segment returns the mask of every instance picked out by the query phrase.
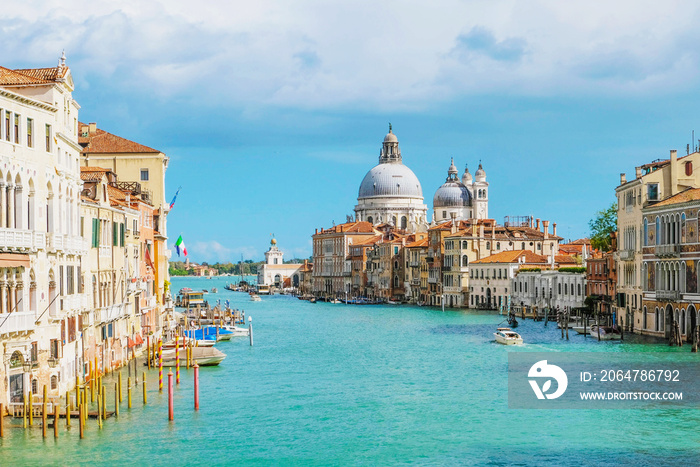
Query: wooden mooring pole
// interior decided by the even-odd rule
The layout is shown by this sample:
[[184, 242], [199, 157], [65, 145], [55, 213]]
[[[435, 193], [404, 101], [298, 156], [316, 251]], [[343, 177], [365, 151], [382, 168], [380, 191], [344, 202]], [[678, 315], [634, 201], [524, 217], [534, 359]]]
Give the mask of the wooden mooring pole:
[[54, 407], [54, 437], [57, 438], [59, 437], [58, 426], [59, 428], [59, 404], [55, 404]]

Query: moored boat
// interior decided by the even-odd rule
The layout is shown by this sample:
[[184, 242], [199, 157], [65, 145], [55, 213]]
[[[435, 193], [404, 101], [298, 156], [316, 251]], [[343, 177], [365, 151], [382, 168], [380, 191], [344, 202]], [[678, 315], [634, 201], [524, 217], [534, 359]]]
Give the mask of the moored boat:
[[255, 294], [251, 294], [250, 296], [250, 300], [253, 301], [261, 301], [261, 297], [259, 295]]
[[[193, 362], [195, 362], [200, 366], [214, 366], [218, 365], [226, 358], [226, 354], [212, 347], [193, 347], [191, 357]], [[163, 366], [168, 367], [176, 366], [175, 350], [163, 351]], [[179, 355], [180, 366], [183, 367], [187, 364], [187, 353], [180, 350]]]
[[590, 334], [591, 336], [600, 340], [621, 340], [621, 335], [619, 329], [613, 327], [607, 326], [602, 326], [592, 325], [590, 328]]
[[517, 333], [513, 331], [509, 328], [497, 328], [497, 332], [494, 334], [496, 342], [505, 345], [518, 345], [523, 343], [522, 337]]

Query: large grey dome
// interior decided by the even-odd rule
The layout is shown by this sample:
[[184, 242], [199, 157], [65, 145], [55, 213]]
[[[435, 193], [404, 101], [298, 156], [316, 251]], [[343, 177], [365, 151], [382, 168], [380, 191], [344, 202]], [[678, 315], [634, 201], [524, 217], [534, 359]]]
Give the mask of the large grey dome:
[[433, 208], [452, 207], [468, 207], [472, 205], [472, 196], [468, 189], [461, 183], [458, 181], [453, 180], [449, 181], [446, 181], [436, 192], [433, 199]]
[[359, 190], [358, 199], [378, 197], [412, 198], [423, 199], [421, 186], [415, 174], [406, 166], [399, 162], [393, 163], [381, 163], [374, 167], [367, 173], [362, 182]]

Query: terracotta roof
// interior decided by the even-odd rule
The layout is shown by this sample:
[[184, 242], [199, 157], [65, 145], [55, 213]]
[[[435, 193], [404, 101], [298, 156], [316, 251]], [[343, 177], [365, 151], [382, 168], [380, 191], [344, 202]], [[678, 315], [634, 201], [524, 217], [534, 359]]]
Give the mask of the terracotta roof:
[[575, 258], [571, 256], [567, 255], [555, 255], [555, 263], [562, 264], [577, 264], [577, 262]]
[[382, 235], [376, 235], [376, 236], [369, 238], [358, 243], [353, 243], [352, 247], [362, 246], [360, 247], [370, 246], [374, 245], [382, 239]]
[[123, 153], [160, 153], [160, 151], [118, 136], [97, 128], [95, 133], [86, 137], [82, 136], [82, 127], [89, 126], [83, 123], [79, 123], [79, 142], [83, 147], [82, 154], [97, 154], [104, 153], [108, 154]]
[[96, 182], [102, 180], [105, 174], [106, 173], [112, 170], [98, 167], [80, 167], [81, 175], [81, 180], [91, 182]]
[[589, 245], [591, 244], [591, 240], [588, 238], [582, 238], [573, 241], [568, 244], [569, 245], [580, 245], [582, 244]]
[[660, 202], [653, 205], [653, 207], [665, 206], [683, 203], [686, 202], [700, 200], [700, 188], [691, 188], [682, 192], [670, 197], [665, 200]]
[[61, 67], [40, 68], [26, 69], [15, 69], [16, 72], [21, 73], [39, 81], [54, 81], [65, 77], [69, 69], [66, 65]]
[[425, 238], [420, 240], [410, 243], [406, 245], [406, 248], [419, 247], [427, 247], [429, 242], [427, 238]]
[[16, 86], [54, 83], [57, 79], [64, 78], [68, 71], [68, 67], [60, 67], [29, 69], [20, 69], [12, 70], [4, 67], [0, 67], [0, 85], [11, 86]]
[[519, 258], [524, 257], [527, 264], [537, 264], [541, 263], [544, 264], [548, 263], [548, 257], [534, 253], [528, 250], [513, 250], [511, 251], [504, 251], [472, 262], [472, 264], [508, 263], [515, 263], [519, 262]]
[[369, 222], [362, 221], [358, 222], [351, 222], [337, 225], [330, 228], [321, 230], [318, 234], [337, 233], [375, 233], [375, 230]]

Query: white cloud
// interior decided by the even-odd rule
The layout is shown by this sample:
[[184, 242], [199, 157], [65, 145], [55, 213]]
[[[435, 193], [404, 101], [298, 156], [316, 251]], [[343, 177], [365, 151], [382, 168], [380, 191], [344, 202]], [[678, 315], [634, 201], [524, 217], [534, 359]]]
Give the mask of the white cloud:
[[629, 93], [680, 92], [697, 83], [700, 61], [698, 18], [700, 7], [696, 2], [610, 1], [563, 2], [553, 1], [399, 1], [377, 2], [366, 0], [338, 2], [263, 0], [255, 2], [219, 0], [200, 2], [177, 0], [128, 0], [117, 2], [74, 0], [47, 0], [43, 2], [12, 2], [0, 11], [0, 40], [3, 44], [3, 65], [52, 66], [65, 47], [79, 86], [93, 87], [104, 79], [122, 86], [125, 91], [137, 90], [166, 98], [204, 99], [210, 102], [256, 107], [262, 105], [316, 108], [347, 106], [365, 109], [419, 108], [466, 94], [497, 92], [524, 94], [555, 93]]
[[212, 240], [208, 241], [198, 241], [188, 247], [188, 255], [194, 260], [200, 262], [207, 262], [211, 263], [218, 262], [236, 262], [242, 254], [244, 260], [252, 259], [256, 261], [259, 260], [259, 252], [255, 247], [249, 246], [243, 246], [234, 248], [226, 247], [217, 241]]

